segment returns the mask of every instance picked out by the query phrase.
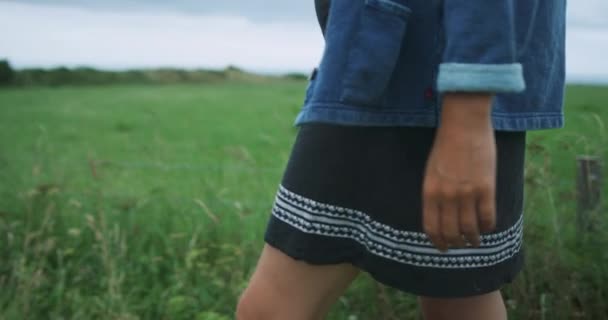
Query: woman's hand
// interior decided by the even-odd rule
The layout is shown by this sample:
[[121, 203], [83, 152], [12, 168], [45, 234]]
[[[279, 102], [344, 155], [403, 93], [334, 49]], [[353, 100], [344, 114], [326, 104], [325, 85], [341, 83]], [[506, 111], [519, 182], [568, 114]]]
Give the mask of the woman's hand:
[[491, 118], [491, 107], [492, 95], [471, 93], [451, 93], [444, 96], [440, 127], [437, 131], [434, 144], [427, 163], [423, 187], [423, 223], [424, 231], [439, 250], [444, 251], [451, 247], [465, 247], [467, 242], [476, 247], [480, 244], [480, 232], [490, 232], [494, 230], [496, 221], [495, 198], [496, 172], [496, 148]]

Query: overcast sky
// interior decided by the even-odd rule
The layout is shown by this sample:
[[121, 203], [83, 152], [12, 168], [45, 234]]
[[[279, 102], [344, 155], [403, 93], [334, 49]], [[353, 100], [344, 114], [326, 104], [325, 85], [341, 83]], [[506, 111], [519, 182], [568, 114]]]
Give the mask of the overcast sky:
[[[73, 66], [84, 65], [115, 69], [167, 66], [193, 68], [222, 68], [230, 64], [252, 70], [269, 72], [308, 71], [317, 63], [322, 52], [323, 41], [315, 18], [313, 0], [54, 0], [30, 0], [12, 1], [0, 0], [0, 58], [8, 58], [16, 67], [46, 67], [62, 65]], [[608, 60], [605, 56], [608, 52], [608, 0], [569, 0], [568, 31], [568, 74], [571, 79], [597, 79], [608, 81]]]

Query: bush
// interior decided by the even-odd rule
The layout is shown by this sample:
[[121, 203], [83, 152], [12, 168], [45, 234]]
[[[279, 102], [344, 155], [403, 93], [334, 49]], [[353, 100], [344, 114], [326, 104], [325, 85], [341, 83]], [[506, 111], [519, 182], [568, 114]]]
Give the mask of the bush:
[[12, 83], [14, 79], [15, 75], [15, 73], [10, 64], [7, 60], [0, 60], [0, 85], [8, 85]]
[[287, 79], [290, 80], [304, 81], [308, 80], [309, 76], [305, 74], [301, 73], [289, 73], [283, 76]]
[[275, 79], [272, 77], [254, 74], [245, 72], [235, 67], [231, 67], [224, 70], [207, 70], [203, 69], [195, 70], [187, 70], [171, 68], [147, 69], [120, 71], [108, 71], [85, 67], [72, 68], [58, 67], [59, 68], [47, 69], [36, 68], [28, 69], [22, 69], [15, 73], [13, 84], [23, 86], [47, 86], [80, 85], [133, 84], [167, 84], [190, 83], [194, 84], [205, 83], [216, 83], [229, 80], [246, 81], [253, 82], [258, 81]]

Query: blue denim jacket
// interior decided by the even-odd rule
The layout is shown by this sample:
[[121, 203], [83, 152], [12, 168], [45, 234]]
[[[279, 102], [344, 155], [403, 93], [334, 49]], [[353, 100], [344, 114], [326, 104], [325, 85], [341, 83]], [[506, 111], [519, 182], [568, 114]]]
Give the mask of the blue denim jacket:
[[565, 67], [565, 18], [566, 0], [332, 0], [325, 30], [326, 43], [321, 63], [311, 77], [306, 93], [305, 103], [296, 120], [297, 125], [309, 122], [322, 122], [348, 125], [437, 127], [441, 110], [441, 94], [445, 92], [485, 92], [496, 93], [492, 113], [494, 128], [498, 130], [518, 131], [563, 127], [563, 102]]

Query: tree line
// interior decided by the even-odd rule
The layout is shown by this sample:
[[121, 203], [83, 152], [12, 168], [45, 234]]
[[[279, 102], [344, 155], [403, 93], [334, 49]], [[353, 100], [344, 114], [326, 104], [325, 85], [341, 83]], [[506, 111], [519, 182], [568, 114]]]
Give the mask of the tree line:
[[259, 81], [270, 80], [278, 78], [285, 79], [303, 80], [307, 77], [303, 74], [293, 73], [278, 77], [265, 76], [247, 72], [235, 66], [230, 66], [222, 70], [208, 70], [204, 69], [188, 70], [174, 68], [142, 69], [119, 71], [109, 71], [86, 67], [69, 68], [61, 67], [47, 69], [35, 68], [15, 70], [8, 60], [0, 60], [0, 86], [44, 86], [79, 85], [126, 84], [130, 83], [145, 84], [203, 83], [210, 83], [230, 80], [243, 81]]

